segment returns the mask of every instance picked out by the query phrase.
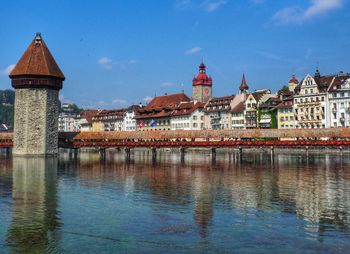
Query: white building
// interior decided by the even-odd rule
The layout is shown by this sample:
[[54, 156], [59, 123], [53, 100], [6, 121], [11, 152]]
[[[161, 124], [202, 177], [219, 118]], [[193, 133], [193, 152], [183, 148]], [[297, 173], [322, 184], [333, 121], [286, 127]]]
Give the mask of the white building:
[[171, 127], [171, 130], [200, 130], [204, 128], [204, 111], [203, 113], [204, 104], [200, 102], [196, 102], [192, 101], [190, 102], [183, 102], [178, 105], [173, 111], [171, 115], [170, 123]]
[[61, 112], [59, 115], [58, 124], [58, 128], [59, 132], [75, 132], [80, 131], [80, 127], [78, 123], [79, 122], [79, 118], [78, 114], [71, 112]]
[[130, 107], [125, 111], [123, 121], [124, 121], [123, 126], [123, 130], [126, 131], [135, 131], [137, 126], [135, 116], [136, 111], [140, 108], [142, 107], [142, 105], [138, 106], [136, 105], [134, 105]]
[[328, 89], [328, 96], [329, 106], [328, 108], [329, 112], [328, 114], [330, 119], [329, 126], [334, 128], [337, 127], [350, 127], [350, 81], [349, 74], [340, 73], [339, 75], [334, 77], [331, 84]]

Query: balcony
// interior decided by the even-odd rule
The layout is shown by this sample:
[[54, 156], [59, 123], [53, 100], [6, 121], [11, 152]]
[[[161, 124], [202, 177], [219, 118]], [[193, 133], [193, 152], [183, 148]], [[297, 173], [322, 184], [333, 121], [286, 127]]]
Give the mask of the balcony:
[[345, 118], [343, 117], [341, 117], [340, 120], [340, 122], [345, 122]]
[[336, 108], [332, 108], [332, 112], [335, 113], [337, 112], [337, 109]]

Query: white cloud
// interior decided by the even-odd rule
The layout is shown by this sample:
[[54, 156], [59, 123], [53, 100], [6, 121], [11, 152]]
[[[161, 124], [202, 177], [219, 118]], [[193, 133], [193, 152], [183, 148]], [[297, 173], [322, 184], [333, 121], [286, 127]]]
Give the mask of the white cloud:
[[143, 98], [143, 102], [144, 100], [147, 104], [148, 103], [154, 98], [150, 96], [145, 96], [147, 97]]
[[216, 10], [227, 3], [227, 1], [223, 0], [219, 0], [221, 1], [205, 1], [202, 3], [202, 7], [209, 12], [212, 12]]
[[175, 84], [171, 82], [164, 82], [160, 85], [163, 87], [171, 87], [175, 86]]
[[274, 22], [285, 24], [295, 23], [296, 24], [300, 24], [306, 21], [322, 15], [328, 14], [330, 12], [340, 8], [343, 4], [345, 0], [310, 0], [310, 5], [306, 8], [302, 8], [299, 6], [290, 6], [282, 9], [276, 12], [272, 18]]
[[15, 64], [10, 64], [10, 65], [5, 68], [6, 69], [0, 70], [0, 76], [5, 76], [9, 75], [14, 68], [15, 66]]
[[212, 12], [218, 9], [227, 3], [227, 0], [176, 0], [175, 3], [175, 8], [179, 10], [192, 10], [200, 8], [208, 12]]
[[138, 63], [138, 61], [134, 59], [129, 59], [128, 64], [134, 64]]
[[192, 55], [197, 53], [201, 51], [203, 49], [197, 46], [192, 48], [191, 48], [185, 51], [185, 54], [188, 55]]
[[98, 64], [102, 66], [106, 69], [112, 69], [112, 63], [113, 63], [112, 59], [109, 58], [105, 56], [103, 57], [101, 57], [97, 62]]
[[112, 104], [123, 105], [127, 104], [127, 100], [121, 99], [114, 99], [113, 101], [112, 99]]

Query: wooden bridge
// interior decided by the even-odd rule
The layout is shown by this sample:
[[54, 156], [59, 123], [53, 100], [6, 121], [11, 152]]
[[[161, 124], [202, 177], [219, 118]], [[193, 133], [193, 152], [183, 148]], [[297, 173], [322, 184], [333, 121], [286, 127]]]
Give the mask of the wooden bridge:
[[[209, 130], [187, 131], [183, 130], [171, 131], [122, 131], [100, 132], [59, 133], [59, 146], [63, 148], [69, 148], [73, 149], [84, 148], [97, 148], [101, 149], [112, 148], [127, 148], [127, 149], [139, 147], [150, 148], [170, 148], [174, 147], [181, 148], [203, 147], [212, 148], [232, 148], [273, 147], [285, 148], [294, 147], [333, 147], [350, 148], [350, 128], [332, 128], [328, 129], [260, 129], [238, 130]], [[5, 148], [13, 147], [13, 133], [0, 133], [0, 147]]]

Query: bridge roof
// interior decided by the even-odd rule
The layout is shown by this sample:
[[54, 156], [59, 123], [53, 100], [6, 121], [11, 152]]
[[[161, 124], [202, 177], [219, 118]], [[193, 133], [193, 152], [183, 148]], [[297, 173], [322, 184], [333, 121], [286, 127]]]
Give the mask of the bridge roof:
[[186, 130], [162, 131], [120, 131], [98, 132], [81, 132], [73, 138], [79, 140], [97, 140], [128, 139], [171, 139], [194, 138], [204, 139], [209, 138], [213, 139], [230, 138], [308, 138], [306, 137], [315, 138], [327, 137], [344, 138], [350, 138], [350, 128], [330, 128], [328, 129], [257, 129], [235, 130], [194, 130], [190, 131]]

